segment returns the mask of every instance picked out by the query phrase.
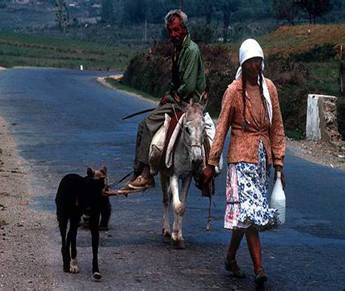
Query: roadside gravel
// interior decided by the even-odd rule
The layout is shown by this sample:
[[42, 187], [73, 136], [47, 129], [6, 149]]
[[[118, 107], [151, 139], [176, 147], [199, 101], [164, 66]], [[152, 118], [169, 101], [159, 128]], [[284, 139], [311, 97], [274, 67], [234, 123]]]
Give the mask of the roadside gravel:
[[294, 140], [287, 138], [287, 147], [293, 155], [315, 163], [319, 164], [333, 168], [345, 169], [345, 146], [337, 147], [329, 143], [324, 141], [320, 141]]
[[33, 197], [29, 182], [30, 177], [25, 169], [25, 162], [18, 157], [16, 150], [16, 145], [8, 130], [8, 126], [4, 119], [0, 118], [0, 271], [0, 290], [28, 290], [26, 289], [46, 290], [54, 288], [54, 278], [50, 263], [50, 255], [51, 249], [48, 242], [48, 224], [53, 222], [51, 215], [43, 212], [38, 212], [29, 207]]

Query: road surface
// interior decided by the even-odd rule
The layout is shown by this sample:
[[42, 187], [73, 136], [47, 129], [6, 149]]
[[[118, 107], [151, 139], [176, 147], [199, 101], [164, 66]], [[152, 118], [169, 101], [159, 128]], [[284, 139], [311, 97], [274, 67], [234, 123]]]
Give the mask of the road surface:
[[[87, 166], [96, 167], [107, 165], [111, 182], [115, 181], [131, 170], [137, 124], [142, 117], [122, 121], [121, 116], [153, 106], [149, 103], [134, 96], [100, 86], [95, 79], [106, 73], [54, 69], [18, 68], [0, 72], [0, 114], [12, 125], [11, 130], [18, 145], [19, 154], [26, 160], [31, 174], [34, 197], [30, 205], [36, 210], [53, 214], [55, 210], [54, 199], [59, 180], [67, 173], [73, 172], [84, 175]], [[158, 185], [152, 190], [126, 198], [122, 197], [111, 197], [112, 206], [111, 229], [101, 234], [101, 246], [99, 252], [101, 271], [104, 277], [100, 284], [90, 281], [91, 267], [91, 240], [88, 231], [80, 230], [78, 234], [78, 247], [81, 272], [75, 275], [63, 273], [60, 255], [60, 237], [54, 217], [45, 223], [50, 233], [50, 240], [46, 245], [53, 251], [46, 270], [54, 273], [56, 278], [55, 288], [67, 290], [71, 289], [158, 290], [207, 290], [211, 289], [228, 290], [254, 290], [252, 266], [244, 240], [238, 255], [239, 263], [249, 276], [243, 280], [235, 280], [223, 268], [223, 260], [230, 235], [223, 227], [225, 173], [216, 180], [216, 195], [214, 201], [212, 231], [206, 232], [208, 201], [193, 187], [188, 199], [188, 205], [184, 221], [184, 232], [187, 250], [175, 250], [162, 242], [160, 234], [162, 210], [160, 189]], [[345, 172], [314, 164], [294, 157], [289, 151], [286, 158], [287, 196], [287, 223], [277, 230], [263, 233], [262, 238], [264, 263], [269, 279], [266, 290], [342, 290], [345, 286], [345, 197]]]

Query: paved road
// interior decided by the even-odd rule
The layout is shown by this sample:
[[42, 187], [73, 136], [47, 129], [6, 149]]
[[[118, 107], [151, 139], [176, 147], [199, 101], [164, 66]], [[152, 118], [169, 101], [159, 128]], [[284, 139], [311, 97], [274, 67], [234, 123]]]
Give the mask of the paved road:
[[[11, 128], [19, 147], [19, 153], [28, 162], [36, 197], [31, 205], [38, 211], [54, 212], [54, 198], [57, 185], [63, 175], [70, 172], [83, 173], [87, 166], [97, 167], [104, 164], [108, 167], [111, 180], [116, 180], [130, 170], [138, 118], [123, 122], [121, 116], [153, 105], [135, 97], [100, 86], [94, 79], [103, 73], [52, 69], [12, 69], [0, 73], [0, 113], [11, 124]], [[56, 226], [51, 227], [51, 241], [46, 242], [57, 251], [49, 264], [57, 279], [57, 288], [72, 289], [164, 290], [193, 289], [249, 290], [254, 289], [251, 262], [244, 242], [239, 252], [239, 261], [249, 276], [241, 281], [231, 278], [223, 269], [223, 258], [230, 234], [222, 228], [224, 203], [224, 173], [216, 182], [217, 190], [215, 201], [213, 228], [211, 232], [205, 232], [208, 202], [193, 188], [189, 198], [184, 224], [184, 232], [187, 245], [187, 250], [178, 251], [162, 243], [160, 235], [161, 225], [161, 199], [159, 188], [127, 198], [119, 197], [112, 198], [113, 212], [110, 231], [101, 234], [100, 267], [105, 279], [100, 283], [90, 282], [91, 263], [90, 240], [87, 231], [81, 231], [78, 238], [79, 256], [82, 271], [79, 275], [64, 274], [61, 267], [59, 247], [59, 234]], [[287, 223], [278, 230], [262, 234], [264, 260], [269, 279], [266, 290], [342, 290], [345, 286], [345, 210], [345, 172], [313, 164], [288, 154], [286, 160], [286, 173], [288, 181], [287, 196]]]

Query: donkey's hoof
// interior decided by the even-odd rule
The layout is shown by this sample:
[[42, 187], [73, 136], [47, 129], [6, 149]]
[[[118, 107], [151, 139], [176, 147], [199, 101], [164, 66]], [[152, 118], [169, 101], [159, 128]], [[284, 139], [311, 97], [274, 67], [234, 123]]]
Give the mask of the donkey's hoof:
[[77, 259], [72, 259], [70, 262], [69, 272], [72, 273], [79, 273], [79, 268]]
[[92, 276], [93, 281], [99, 282], [102, 278], [102, 275], [98, 272], [94, 272]]
[[176, 249], [185, 249], [185, 244], [184, 240], [172, 240], [172, 246]]

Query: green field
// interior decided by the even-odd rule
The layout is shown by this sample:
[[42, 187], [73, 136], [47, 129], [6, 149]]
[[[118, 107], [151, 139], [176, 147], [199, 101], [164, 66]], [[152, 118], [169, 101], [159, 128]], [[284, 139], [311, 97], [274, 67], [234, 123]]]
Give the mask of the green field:
[[97, 43], [60, 38], [45, 37], [12, 33], [0, 32], [0, 66], [6, 67], [21, 66], [61, 67], [70, 68], [78, 68], [82, 64], [85, 69], [100, 70], [112, 70], [116, 69], [121, 70], [125, 69], [130, 59], [136, 54], [143, 49], [137, 46], [123, 45], [112, 46], [105, 43]]

